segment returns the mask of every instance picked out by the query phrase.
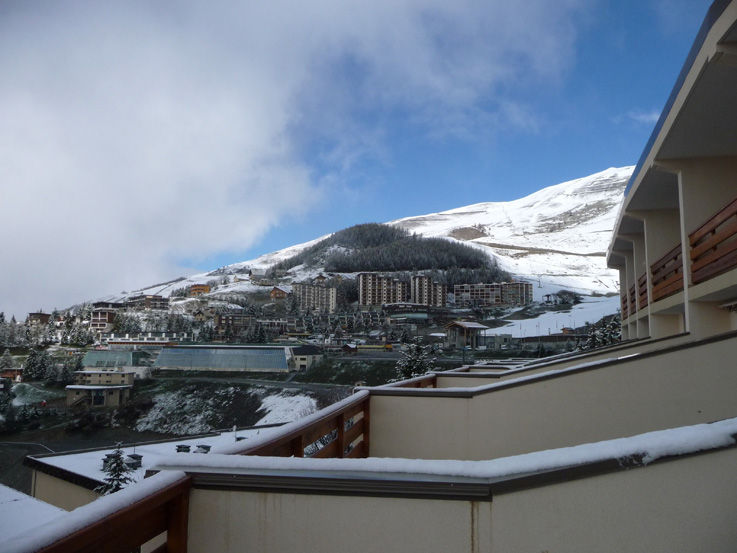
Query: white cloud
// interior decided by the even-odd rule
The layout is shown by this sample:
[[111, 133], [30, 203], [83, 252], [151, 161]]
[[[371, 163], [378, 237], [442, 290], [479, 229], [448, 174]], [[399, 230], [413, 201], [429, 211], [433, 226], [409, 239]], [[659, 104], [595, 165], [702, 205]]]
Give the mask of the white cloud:
[[428, 134], [474, 134], [482, 124], [516, 126], [525, 131], [535, 128], [535, 115], [514, 99], [514, 86], [559, 81], [571, 63], [579, 1], [544, 2], [418, 1], [351, 2], [327, 0], [304, 3], [276, 0], [271, 2], [47, 2], [10, 3], [0, 9], [0, 221], [3, 234], [0, 309], [22, 315], [30, 309], [56, 307], [179, 275], [183, 263], [217, 253], [243, 251], [281, 221], [306, 212], [320, 200], [330, 175], [317, 175], [303, 152], [316, 140], [328, 144], [322, 162], [338, 174], [349, 173], [357, 158], [385, 156], [384, 128], [374, 115], [400, 114]]
[[654, 125], [658, 120], [660, 116], [660, 112], [656, 110], [645, 111], [639, 110], [634, 110], [627, 113], [627, 117], [634, 122], [646, 125]]

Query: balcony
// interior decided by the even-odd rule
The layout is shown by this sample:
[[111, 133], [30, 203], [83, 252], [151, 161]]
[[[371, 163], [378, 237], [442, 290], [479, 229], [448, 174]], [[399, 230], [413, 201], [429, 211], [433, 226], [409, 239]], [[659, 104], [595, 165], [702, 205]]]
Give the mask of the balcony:
[[693, 284], [698, 284], [737, 267], [737, 198], [716, 214], [695, 231], [688, 236], [691, 249], [691, 280]]
[[681, 243], [680, 243], [655, 262], [650, 266], [653, 287], [652, 292], [654, 302], [675, 294], [683, 290], [683, 273], [682, 250]]

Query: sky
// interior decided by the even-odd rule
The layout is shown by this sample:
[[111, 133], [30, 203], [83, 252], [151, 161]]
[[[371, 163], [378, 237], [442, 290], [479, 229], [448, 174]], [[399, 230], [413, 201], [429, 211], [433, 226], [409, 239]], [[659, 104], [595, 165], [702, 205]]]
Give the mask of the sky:
[[380, 222], [482, 202], [514, 200], [547, 186], [614, 167], [635, 164], [664, 105], [710, 3], [704, 0], [502, 0], [244, 1], [43, 1], [1, 0], [0, 9], [0, 310], [24, 320], [27, 312], [57, 308], [241, 261], [359, 223]]

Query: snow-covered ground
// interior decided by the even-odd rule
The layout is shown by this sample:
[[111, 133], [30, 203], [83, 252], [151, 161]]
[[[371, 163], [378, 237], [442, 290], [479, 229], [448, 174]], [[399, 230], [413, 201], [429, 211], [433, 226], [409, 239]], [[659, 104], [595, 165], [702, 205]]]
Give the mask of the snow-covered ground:
[[262, 425], [293, 421], [311, 414], [317, 410], [317, 403], [315, 399], [304, 395], [293, 395], [280, 394], [263, 397], [262, 401], [261, 408], [269, 412], [257, 422], [258, 425]]
[[560, 311], [546, 312], [535, 318], [519, 320], [510, 323], [504, 326], [485, 331], [486, 335], [511, 334], [515, 337], [535, 336], [559, 333], [563, 327], [575, 328], [588, 323], [592, 324], [599, 321], [602, 317], [616, 313], [619, 306], [619, 296], [603, 297], [594, 297], [586, 296], [581, 303], [573, 306], [568, 312]]

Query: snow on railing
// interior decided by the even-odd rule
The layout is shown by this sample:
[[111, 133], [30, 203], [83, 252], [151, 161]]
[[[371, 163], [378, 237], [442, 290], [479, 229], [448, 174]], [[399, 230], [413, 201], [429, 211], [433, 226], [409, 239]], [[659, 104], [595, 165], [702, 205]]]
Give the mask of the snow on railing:
[[213, 449], [212, 453], [220, 453], [246, 455], [286, 457], [308, 457], [323, 458], [327, 457], [346, 458], [367, 457], [369, 452], [369, 439], [370, 421], [369, 410], [370, 400], [368, 391], [361, 391], [349, 397], [309, 416], [285, 425], [277, 432], [260, 439], [255, 439]]
[[101, 497], [92, 502], [52, 519], [32, 532], [26, 531], [21, 535], [5, 537], [1, 550], [5, 553], [60, 553], [74, 551], [131, 551], [162, 533], [167, 533], [166, 551], [170, 553], [185, 553], [187, 540], [188, 501], [190, 480], [185, 473], [178, 471], [162, 472], [110, 495]]

